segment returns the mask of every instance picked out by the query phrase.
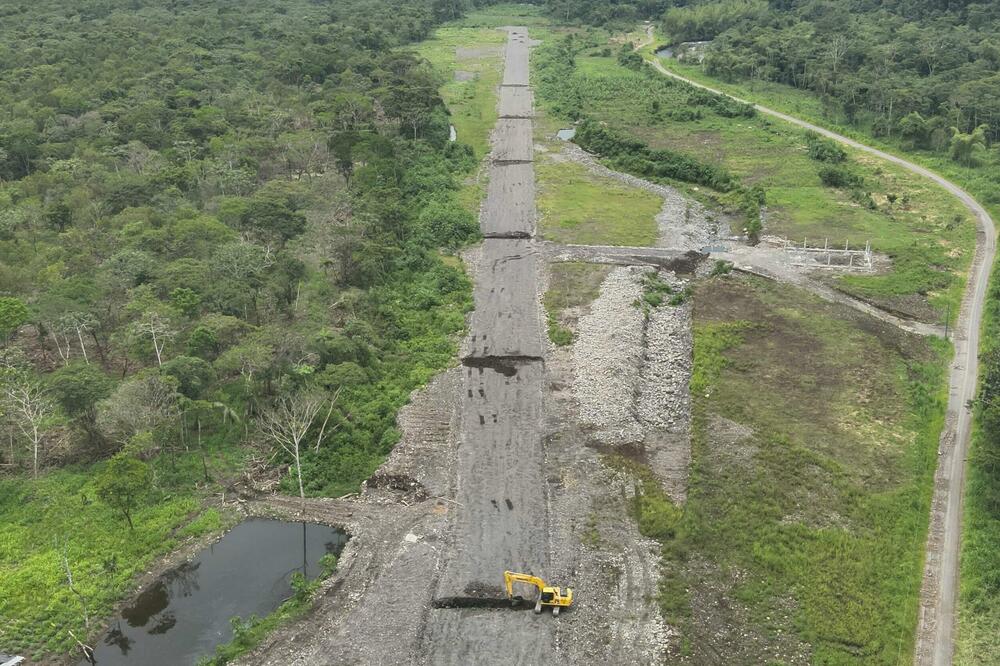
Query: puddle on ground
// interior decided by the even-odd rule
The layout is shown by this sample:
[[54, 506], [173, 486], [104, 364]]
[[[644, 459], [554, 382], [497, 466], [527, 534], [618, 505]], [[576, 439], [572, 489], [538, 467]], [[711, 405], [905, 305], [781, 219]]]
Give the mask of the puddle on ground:
[[557, 137], [562, 140], [567, 141], [571, 141], [574, 137], [576, 132], [576, 128], [566, 128], [560, 129], [557, 133]]
[[232, 639], [231, 617], [266, 616], [291, 595], [291, 575], [298, 571], [313, 579], [320, 571], [319, 559], [327, 553], [339, 554], [348, 538], [343, 531], [323, 525], [252, 518], [238, 525], [218, 542], [201, 551], [195, 558], [168, 571], [141, 593], [112, 623], [106, 636], [94, 646], [96, 661], [100, 666], [172, 666], [195, 665], [200, 658], [212, 655], [216, 646]]
[[656, 51], [656, 55], [661, 58], [673, 58], [673, 49], [669, 47]]

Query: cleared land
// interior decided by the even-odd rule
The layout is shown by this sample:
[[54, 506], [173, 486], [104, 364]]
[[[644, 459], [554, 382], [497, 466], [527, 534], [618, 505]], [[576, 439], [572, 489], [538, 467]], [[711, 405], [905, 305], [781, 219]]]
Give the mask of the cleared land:
[[681, 625], [691, 663], [712, 663], [712, 655], [725, 654], [741, 663], [894, 663], [912, 647], [926, 523], [943, 401], [942, 347], [796, 289], [755, 278], [734, 276], [713, 279], [695, 288], [694, 411], [694, 450], [688, 504], [676, 538], [664, 540], [665, 565], [675, 577], [660, 593], [666, 614]]
[[536, 158], [535, 168], [538, 193], [538, 233], [541, 238], [559, 243], [605, 245], [650, 246], [655, 244], [659, 234], [656, 219], [664, 202], [656, 195], [597, 174], [570, 157], [566, 151], [573, 147], [554, 137], [560, 123], [550, 118], [542, 117], [536, 122], [535, 141], [545, 149]]
[[[793, 239], [860, 244], [870, 240], [877, 251], [890, 255], [895, 269], [887, 275], [841, 278], [834, 283], [841, 289], [908, 316], [934, 322], [941, 321], [948, 307], [957, 312], [975, 240], [975, 225], [967, 210], [945, 190], [896, 166], [871, 159], [862, 153], [850, 152], [848, 168], [864, 179], [863, 193], [870, 193], [871, 202], [842, 188], [824, 186], [818, 174], [824, 163], [809, 158], [803, 131], [760, 115], [752, 118], [726, 117], [688, 87], [648, 73], [632, 71], [618, 64], [614, 58], [599, 55], [604, 45], [595, 37], [592, 49], [583, 51], [577, 59], [576, 71], [559, 87], [572, 90], [580, 105], [572, 111], [602, 120], [653, 147], [674, 149], [724, 167], [747, 185], [761, 184], [767, 193], [764, 232]], [[556, 113], [569, 109], [569, 98], [546, 99], [539, 90], [541, 108]], [[685, 187], [694, 197], [727, 202], [704, 187]]]
[[[483, 158], [490, 150], [489, 134], [497, 119], [497, 86], [501, 78], [503, 50], [507, 35], [492, 27], [466, 27], [448, 26], [437, 29], [434, 36], [418, 45], [416, 51], [430, 62], [443, 80], [439, 91], [451, 114], [451, 122], [455, 127], [458, 140], [472, 146], [477, 158]], [[475, 48], [460, 48], [469, 44], [477, 44]]]

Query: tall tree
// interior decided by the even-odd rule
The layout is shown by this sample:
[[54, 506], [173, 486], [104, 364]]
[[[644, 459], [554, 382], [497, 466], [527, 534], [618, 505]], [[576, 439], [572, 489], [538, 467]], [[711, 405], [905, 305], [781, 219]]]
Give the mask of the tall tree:
[[326, 399], [323, 395], [315, 391], [303, 390], [296, 394], [282, 397], [275, 401], [273, 405], [263, 411], [258, 420], [258, 426], [262, 433], [292, 458], [296, 473], [300, 497], [304, 505], [305, 496], [303, 480], [301, 458], [303, 442]]

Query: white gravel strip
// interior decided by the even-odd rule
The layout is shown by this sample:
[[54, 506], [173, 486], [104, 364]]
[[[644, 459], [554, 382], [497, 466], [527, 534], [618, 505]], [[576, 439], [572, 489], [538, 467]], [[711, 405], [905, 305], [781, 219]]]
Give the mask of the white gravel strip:
[[642, 294], [641, 277], [648, 269], [636, 267], [620, 267], [612, 271], [602, 285], [600, 295], [592, 304], [589, 313], [580, 319], [573, 351], [576, 379], [574, 391], [579, 404], [581, 422], [595, 429], [597, 438], [609, 444], [617, 444], [642, 441], [643, 429], [634, 412], [634, 401], [642, 364], [643, 312], [632, 304]]

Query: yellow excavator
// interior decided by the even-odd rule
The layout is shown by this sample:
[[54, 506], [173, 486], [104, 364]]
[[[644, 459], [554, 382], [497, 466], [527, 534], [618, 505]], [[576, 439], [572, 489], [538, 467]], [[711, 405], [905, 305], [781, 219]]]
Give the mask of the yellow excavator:
[[535, 586], [538, 591], [534, 612], [539, 614], [544, 606], [552, 606], [553, 616], [558, 616], [560, 608], [571, 606], [573, 599], [573, 589], [567, 588], [564, 595], [559, 587], [549, 586], [540, 578], [529, 574], [517, 573], [505, 570], [504, 576], [507, 595], [510, 600], [515, 601], [513, 590], [513, 583], [525, 583]]

